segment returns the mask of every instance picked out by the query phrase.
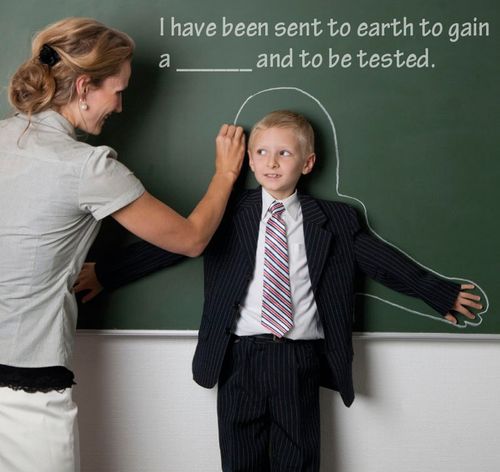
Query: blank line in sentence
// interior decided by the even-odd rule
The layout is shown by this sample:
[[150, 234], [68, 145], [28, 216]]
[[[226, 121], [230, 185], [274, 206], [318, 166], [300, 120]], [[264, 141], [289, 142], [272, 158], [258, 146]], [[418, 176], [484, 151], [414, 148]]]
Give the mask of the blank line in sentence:
[[175, 72], [251, 72], [254, 70], [250, 69], [239, 69], [235, 68], [229, 69], [195, 69], [197, 68], [189, 69], [183, 69], [179, 68], [175, 70], [177, 71]]

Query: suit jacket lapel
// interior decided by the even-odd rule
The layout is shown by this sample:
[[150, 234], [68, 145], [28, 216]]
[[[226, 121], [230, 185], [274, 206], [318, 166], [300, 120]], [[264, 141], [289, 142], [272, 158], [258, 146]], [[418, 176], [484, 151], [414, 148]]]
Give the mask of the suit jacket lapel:
[[328, 255], [332, 238], [332, 233], [322, 228], [328, 219], [314, 198], [299, 193], [303, 217], [306, 252], [309, 270], [313, 291], [315, 291], [321, 275], [323, 267]]
[[252, 190], [239, 202], [234, 219], [239, 240], [246, 255], [252, 267], [255, 265], [255, 260], [257, 245], [259, 228], [262, 212], [262, 192], [260, 186], [258, 189]]
[[[328, 219], [314, 198], [299, 193], [303, 217], [306, 252], [312, 287], [314, 291], [319, 281], [332, 241], [332, 233], [322, 228]], [[235, 213], [234, 220], [237, 234], [247, 261], [254, 268], [260, 222], [262, 214], [262, 192], [260, 187], [250, 191], [239, 203]]]

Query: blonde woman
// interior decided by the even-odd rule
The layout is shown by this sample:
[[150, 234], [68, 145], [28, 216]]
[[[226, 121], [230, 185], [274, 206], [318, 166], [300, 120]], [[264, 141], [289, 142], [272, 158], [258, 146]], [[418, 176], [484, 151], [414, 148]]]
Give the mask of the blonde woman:
[[122, 94], [129, 81], [134, 43], [127, 35], [88, 18], [69, 18], [49, 26], [34, 37], [31, 56], [12, 77], [9, 88], [9, 100], [17, 113], [0, 124], [0, 470], [67, 472], [79, 470], [78, 441], [76, 422], [77, 409], [71, 398], [73, 375], [71, 371], [72, 348], [76, 322], [76, 305], [72, 288], [102, 219], [109, 215], [141, 238], [170, 251], [194, 257], [201, 253], [219, 224], [233, 185], [240, 171], [244, 150], [244, 136], [241, 128], [223, 125], [216, 140], [216, 169], [205, 196], [186, 219], [149, 194], [131, 171], [117, 161], [113, 150], [104, 146], [94, 147], [76, 140], [75, 128], [97, 136], [109, 116], [122, 111]]

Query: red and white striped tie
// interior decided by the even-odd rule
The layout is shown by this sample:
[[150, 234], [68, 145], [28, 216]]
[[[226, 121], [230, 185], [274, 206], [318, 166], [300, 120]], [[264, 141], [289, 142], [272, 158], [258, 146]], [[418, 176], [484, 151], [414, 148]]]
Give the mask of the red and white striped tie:
[[265, 231], [264, 254], [263, 300], [261, 320], [262, 325], [276, 336], [281, 337], [289, 331], [293, 326], [291, 294], [289, 272], [288, 246], [285, 222], [281, 218], [285, 209], [283, 203], [274, 201], [269, 208], [271, 216], [268, 220]]

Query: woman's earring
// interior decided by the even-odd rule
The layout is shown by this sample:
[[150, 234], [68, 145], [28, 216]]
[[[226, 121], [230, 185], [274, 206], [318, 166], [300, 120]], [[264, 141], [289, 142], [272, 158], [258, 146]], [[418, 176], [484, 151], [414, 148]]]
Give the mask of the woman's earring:
[[79, 101], [79, 105], [80, 109], [84, 111], [88, 110], [88, 105], [85, 99], [80, 98]]

